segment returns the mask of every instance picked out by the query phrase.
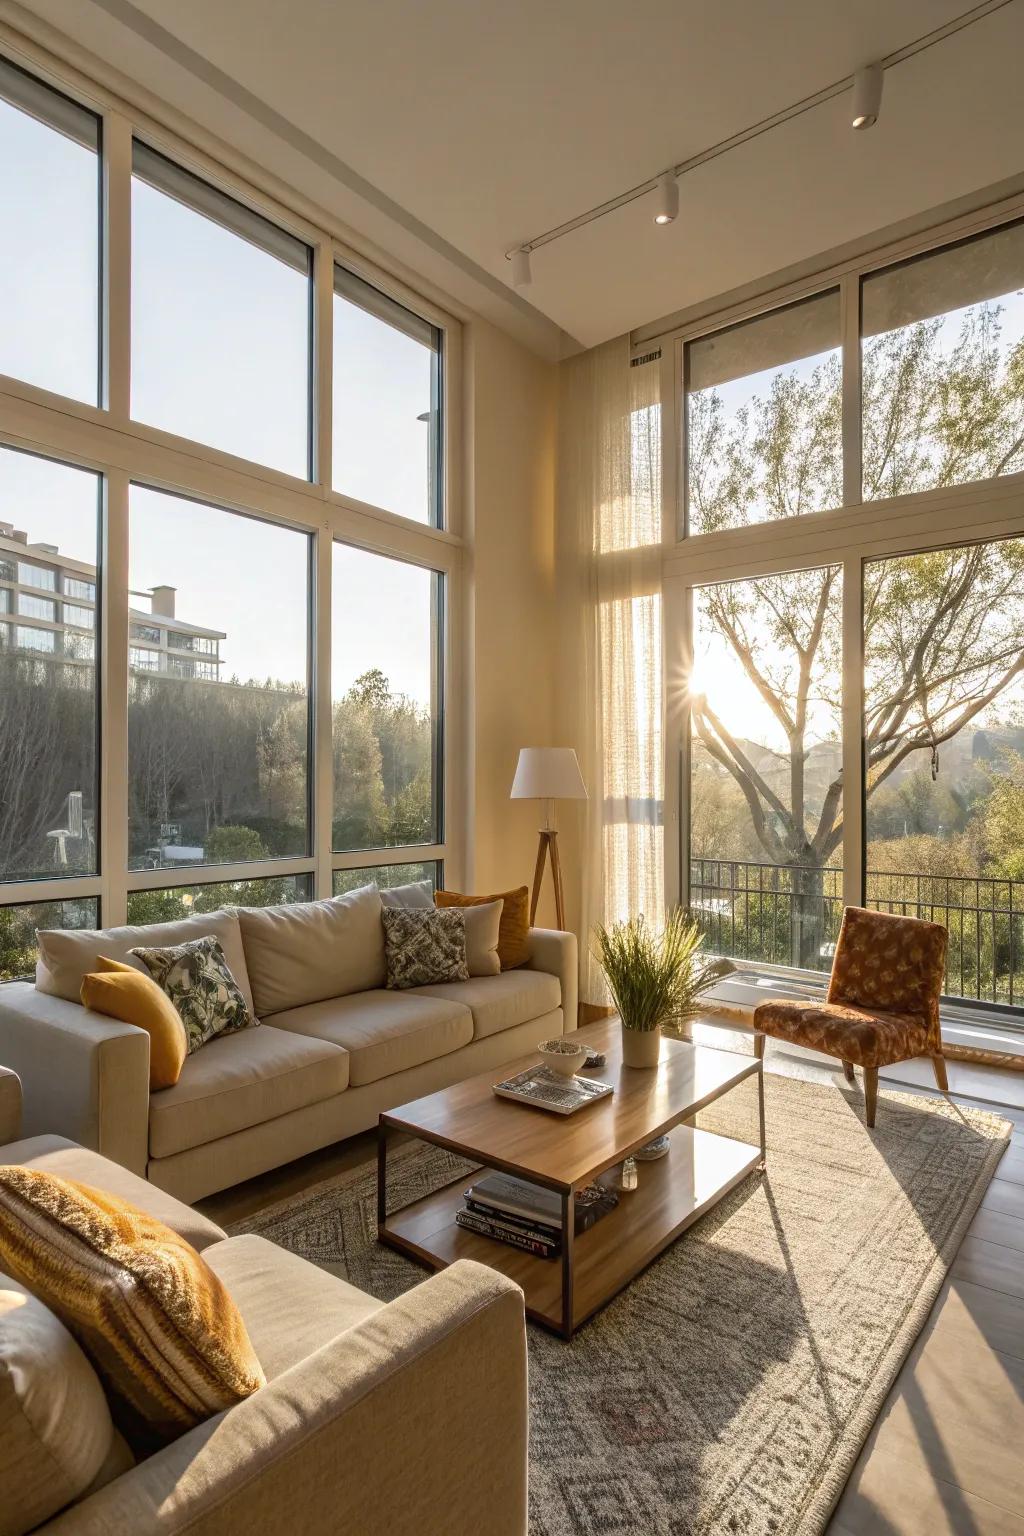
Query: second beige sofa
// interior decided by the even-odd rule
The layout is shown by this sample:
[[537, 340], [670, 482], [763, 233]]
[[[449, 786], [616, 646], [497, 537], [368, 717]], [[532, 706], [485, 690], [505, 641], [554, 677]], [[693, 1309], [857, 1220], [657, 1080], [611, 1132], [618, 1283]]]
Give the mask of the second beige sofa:
[[[386, 990], [380, 894], [372, 886], [331, 900], [260, 909], [232, 909], [157, 926], [43, 934], [36, 982], [0, 985], [0, 1058], [22, 1077], [26, 1132], [56, 1131], [107, 1156], [188, 1203], [375, 1125], [381, 1111], [530, 1053], [540, 1040], [577, 1026], [577, 948], [573, 934], [531, 929], [528, 965], [493, 976], [399, 992]], [[101, 954], [124, 960], [133, 947], [167, 945], [211, 933], [219, 938], [234, 976], [263, 1026], [215, 1039], [187, 1059], [177, 1085], [149, 1093], [149, 1037], [144, 1031], [91, 1012], [77, 1002], [82, 977]]]

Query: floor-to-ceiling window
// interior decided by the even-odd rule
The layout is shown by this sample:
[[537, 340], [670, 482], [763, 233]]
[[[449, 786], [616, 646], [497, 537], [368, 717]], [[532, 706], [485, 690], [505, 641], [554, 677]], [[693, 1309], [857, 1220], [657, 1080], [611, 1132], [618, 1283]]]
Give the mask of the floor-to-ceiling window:
[[680, 540], [665, 556], [670, 690], [669, 717], [679, 724], [669, 747], [669, 791], [681, 813], [677, 896], [690, 902], [712, 945], [753, 971], [828, 972], [844, 902], [942, 921], [951, 933], [945, 992], [967, 1004], [1024, 1004], [1024, 221], [1004, 223], [928, 249], [827, 274], [820, 289], [734, 316], [716, 330], [684, 330], [662, 344], [678, 347], [681, 396], [672, 429], [680, 466]]
[[0, 980], [32, 972], [37, 927], [150, 922], [222, 906], [303, 900], [362, 883], [457, 877], [459, 853], [443, 813], [457, 718], [445, 697], [462, 560], [458, 512], [450, 497], [447, 397], [458, 398], [455, 322], [365, 266], [357, 276], [336, 239], [164, 134], [157, 150], [116, 102], [91, 112], [51, 85], [0, 59], [0, 194], [5, 212], [0, 267]]

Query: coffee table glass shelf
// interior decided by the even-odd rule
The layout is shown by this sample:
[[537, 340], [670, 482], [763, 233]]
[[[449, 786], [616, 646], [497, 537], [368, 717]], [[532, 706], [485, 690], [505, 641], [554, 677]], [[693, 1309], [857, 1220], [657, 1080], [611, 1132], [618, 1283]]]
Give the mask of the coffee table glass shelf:
[[[619, 1021], [610, 1018], [584, 1027], [577, 1036], [608, 1059], [592, 1076], [613, 1084], [614, 1093], [567, 1118], [495, 1096], [492, 1084], [537, 1061], [535, 1054], [381, 1114], [378, 1135], [378, 1239], [437, 1270], [466, 1257], [499, 1269], [523, 1287], [530, 1317], [568, 1338], [695, 1221], [754, 1170], [765, 1165], [762, 1037], [757, 1037], [753, 1057], [663, 1038], [658, 1069], [633, 1069], [622, 1066]], [[444, 1148], [485, 1169], [512, 1174], [557, 1191], [561, 1197], [563, 1241], [558, 1262], [527, 1254], [456, 1225], [455, 1217], [470, 1179], [466, 1176], [400, 1209], [387, 1213], [387, 1151], [389, 1134], [400, 1132]], [[671, 1133], [669, 1153], [658, 1161], [641, 1163], [637, 1190], [621, 1194], [618, 1205], [586, 1232], [574, 1235], [569, 1218], [574, 1190], [592, 1181], [662, 1133]], [[681, 1123], [753, 1075], [757, 1078], [760, 1145], [692, 1128]]]

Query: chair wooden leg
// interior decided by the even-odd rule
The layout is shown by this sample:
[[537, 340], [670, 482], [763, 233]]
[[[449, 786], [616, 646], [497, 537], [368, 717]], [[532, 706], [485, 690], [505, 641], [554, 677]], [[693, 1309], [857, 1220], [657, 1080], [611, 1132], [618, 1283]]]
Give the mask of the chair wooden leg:
[[931, 1057], [932, 1061], [935, 1078], [938, 1089], [942, 1092], [948, 1092], [948, 1085], [946, 1065], [943, 1055], [939, 1054]]
[[855, 1084], [855, 1077], [853, 1064], [843, 1059], [842, 1066], [846, 1080], [851, 1084]]
[[878, 1080], [878, 1068], [865, 1068], [863, 1073], [864, 1083], [865, 1123], [868, 1128], [874, 1128], [875, 1124]]

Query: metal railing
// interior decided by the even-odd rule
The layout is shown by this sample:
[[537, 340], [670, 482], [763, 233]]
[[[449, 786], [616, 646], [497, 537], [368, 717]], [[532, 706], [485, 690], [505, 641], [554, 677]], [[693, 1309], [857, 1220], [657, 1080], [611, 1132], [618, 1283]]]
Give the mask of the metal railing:
[[[712, 951], [738, 959], [828, 972], [831, 966], [843, 910], [842, 869], [831, 867], [821, 870], [730, 860], [692, 858], [689, 902]], [[864, 902], [874, 909], [941, 923], [950, 935], [944, 992], [949, 996], [1017, 1006], [1024, 1000], [1024, 882], [988, 877], [965, 877], [868, 870]]]

